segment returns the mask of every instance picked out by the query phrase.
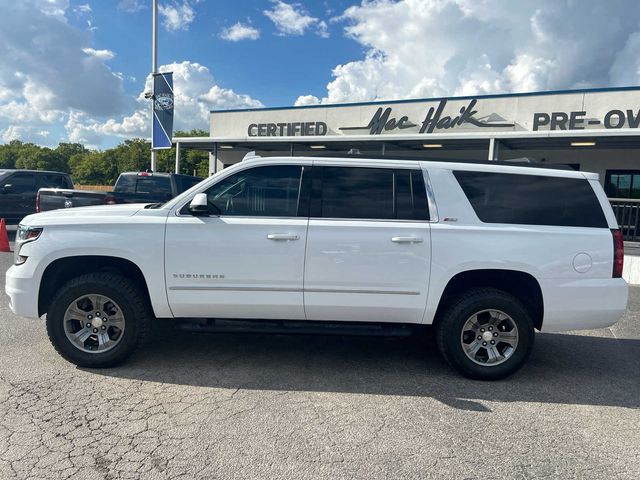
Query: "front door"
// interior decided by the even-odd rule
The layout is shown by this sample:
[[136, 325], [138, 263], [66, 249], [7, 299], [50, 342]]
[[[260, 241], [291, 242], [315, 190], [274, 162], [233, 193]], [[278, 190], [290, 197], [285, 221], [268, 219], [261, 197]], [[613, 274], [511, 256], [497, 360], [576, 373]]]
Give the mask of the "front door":
[[429, 280], [430, 252], [430, 238], [429, 215], [423, 174], [417, 164], [412, 168], [380, 168], [325, 166], [316, 168], [311, 204], [305, 271], [305, 309], [308, 320], [366, 321], [420, 323], [425, 310]]
[[222, 179], [207, 190], [210, 216], [193, 216], [188, 211], [188, 205], [177, 214], [169, 217], [166, 230], [165, 269], [168, 300], [174, 316], [185, 317], [283, 319], [304, 319], [303, 288], [304, 259], [308, 222], [308, 207], [303, 206], [300, 197], [300, 188], [304, 167], [302, 163], [249, 167]]
[[25, 172], [23, 173], [16, 173], [7, 178], [0, 187], [0, 201], [2, 204], [0, 215], [8, 220], [12, 223], [18, 223], [25, 216], [36, 212], [36, 199], [37, 189], [35, 174]]

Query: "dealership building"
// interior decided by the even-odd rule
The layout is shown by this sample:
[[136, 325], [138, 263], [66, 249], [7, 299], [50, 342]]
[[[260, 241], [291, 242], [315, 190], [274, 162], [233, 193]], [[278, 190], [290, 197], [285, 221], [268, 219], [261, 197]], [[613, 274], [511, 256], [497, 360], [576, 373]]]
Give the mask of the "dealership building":
[[333, 154], [340, 155], [356, 150], [365, 155], [403, 156], [419, 159], [467, 159], [500, 161], [525, 158], [545, 164], [563, 164], [575, 169], [598, 173], [609, 198], [640, 199], [640, 87], [613, 88], [442, 98], [291, 107], [212, 111], [210, 115], [210, 136], [205, 138], [173, 138], [179, 147], [203, 149], [210, 151], [210, 174], [240, 161], [250, 152], [263, 156], [276, 156]]

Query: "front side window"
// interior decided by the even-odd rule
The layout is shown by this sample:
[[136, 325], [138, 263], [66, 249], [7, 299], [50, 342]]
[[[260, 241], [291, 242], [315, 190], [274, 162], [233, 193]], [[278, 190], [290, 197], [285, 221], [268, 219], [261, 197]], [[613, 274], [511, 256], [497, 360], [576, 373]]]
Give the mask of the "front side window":
[[481, 222], [491, 223], [606, 228], [608, 225], [599, 202], [592, 187], [586, 179], [546, 176], [467, 171], [453, 171], [454, 175], [459, 183]]
[[6, 184], [12, 185], [12, 193], [19, 193], [36, 192], [36, 183], [35, 178], [33, 174], [15, 174], [6, 181]]
[[235, 174], [220, 181], [206, 191], [211, 214], [231, 216], [252, 216], [293, 217], [297, 216], [302, 169], [302, 166], [287, 165], [283, 166], [267, 166], [248, 169]]
[[321, 167], [321, 192], [314, 191], [314, 204], [312, 215], [325, 218], [354, 219], [377, 219], [428, 220], [429, 216], [425, 185], [421, 170], [357, 167]]

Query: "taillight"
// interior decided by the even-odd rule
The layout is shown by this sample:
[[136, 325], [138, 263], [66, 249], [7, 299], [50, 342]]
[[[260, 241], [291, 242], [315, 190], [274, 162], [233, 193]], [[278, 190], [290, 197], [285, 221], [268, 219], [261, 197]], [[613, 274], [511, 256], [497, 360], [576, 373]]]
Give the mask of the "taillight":
[[112, 195], [106, 195], [104, 199], [104, 204], [111, 205], [116, 204], [115, 197]]
[[614, 248], [613, 267], [613, 278], [622, 278], [624, 259], [624, 244], [622, 231], [619, 229], [612, 229], [613, 243]]
[[40, 193], [38, 190], [36, 197], [36, 213], [40, 213]]

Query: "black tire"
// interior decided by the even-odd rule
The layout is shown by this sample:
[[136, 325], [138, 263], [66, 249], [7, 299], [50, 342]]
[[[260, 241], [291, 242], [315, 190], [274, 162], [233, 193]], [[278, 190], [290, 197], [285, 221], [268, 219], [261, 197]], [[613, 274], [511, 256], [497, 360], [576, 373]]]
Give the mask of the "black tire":
[[[102, 368], [111, 367], [121, 363], [129, 357], [143, 342], [147, 337], [152, 317], [151, 310], [146, 297], [132, 281], [118, 274], [105, 272], [86, 274], [73, 279], [65, 284], [56, 292], [46, 317], [47, 330], [49, 338], [57, 352], [67, 360], [81, 367], [94, 368]], [[98, 294], [107, 296], [118, 304], [126, 321], [125, 327], [122, 333], [122, 337], [114, 347], [104, 352], [86, 352], [77, 347], [67, 338], [64, 328], [64, 318], [66, 310], [78, 297], [90, 294]]]
[[[535, 335], [533, 323], [530, 313], [522, 303], [514, 296], [506, 292], [491, 288], [477, 288], [463, 293], [450, 300], [444, 308], [437, 324], [436, 331], [436, 338], [439, 350], [447, 362], [464, 376], [474, 379], [485, 380], [496, 380], [504, 378], [516, 372], [525, 363], [533, 348]], [[475, 314], [484, 310], [499, 310], [510, 316], [518, 330], [518, 340], [517, 345], [511, 356], [502, 363], [495, 365], [480, 365], [469, 358], [465, 352], [461, 340], [462, 330], [467, 320]]]

